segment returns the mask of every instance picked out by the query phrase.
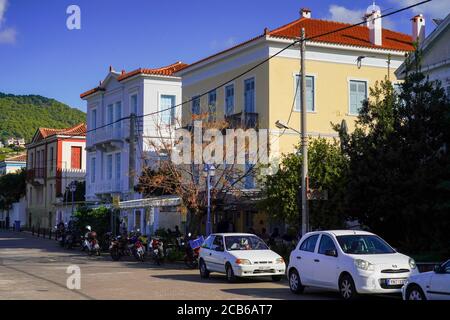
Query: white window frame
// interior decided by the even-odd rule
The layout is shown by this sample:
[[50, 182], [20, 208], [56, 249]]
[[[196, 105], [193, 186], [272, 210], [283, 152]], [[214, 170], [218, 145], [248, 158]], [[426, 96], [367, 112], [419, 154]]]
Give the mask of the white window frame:
[[[314, 114], [318, 112], [317, 101], [317, 81], [316, 81], [318, 77], [317, 74], [313, 73], [306, 73], [306, 77], [312, 77], [313, 81], [313, 110], [311, 111], [307, 110], [307, 114], [308, 113]], [[293, 74], [293, 87], [294, 99], [293, 112], [301, 113], [301, 105], [299, 110], [296, 109], [297, 105], [297, 101], [295, 93], [296, 93], [297, 89], [296, 84], [297, 86], [297, 77], [300, 77], [301, 73], [295, 72]]]
[[139, 101], [138, 91], [134, 91], [129, 93], [129, 114], [131, 114], [133, 110], [132, 99], [135, 95], [136, 99], [136, 115], [138, 115], [139, 111], [138, 109]]
[[256, 90], [257, 86], [256, 77], [255, 75], [252, 75], [244, 79], [243, 80], [242, 84], [243, 86], [243, 112], [247, 112], [245, 110], [245, 92], [246, 94], [245, 86], [245, 82], [248, 80], [252, 80], [253, 78], [254, 88], [254, 109], [253, 113], [257, 113], [257, 95]]
[[[194, 95], [193, 95], [191, 99], [190, 108], [191, 115], [197, 115], [201, 114], [201, 99], [202, 97], [198, 94]], [[194, 111], [193, 108], [193, 104], [195, 99], [199, 99], [199, 113], [197, 114], [192, 111]]]
[[351, 112], [350, 89], [350, 85], [352, 81], [359, 82], [365, 82], [366, 84], [366, 99], [368, 99], [369, 95], [369, 83], [370, 83], [368, 79], [356, 78], [347, 78], [347, 97], [348, 101], [347, 116], [358, 116], [359, 114], [360, 113], [355, 113], [357, 114]]
[[95, 183], [96, 181], [96, 157], [91, 157], [90, 162], [90, 167], [91, 165], [90, 172], [90, 181], [91, 183]]
[[[174, 108], [170, 110], [170, 119], [169, 123], [165, 123], [163, 124], [170, 125], [174, 125], [175, 123], [176, 115], [176, 111], [177, 99], [176, 94], [172, 93], [160, 93], [159, 96], [158, 111], [161, 112], [161, 118], [160, 116], [161, 123], [163, 123], [162, 118], [162, 114], [164, 113], [162, 107], [162, 97], [165, 96], [169, 96], [174, 98], [174, 104], [173, 106]], [[201, 102], [200, 104], [200, 112], [201, 110]]]

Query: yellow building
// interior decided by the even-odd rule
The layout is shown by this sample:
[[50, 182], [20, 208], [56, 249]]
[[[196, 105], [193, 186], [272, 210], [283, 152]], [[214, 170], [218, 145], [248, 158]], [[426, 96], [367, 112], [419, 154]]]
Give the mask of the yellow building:
[[[209, 106], [214, 104], [216, 114], [219, 119], [225, 115], [251, 125], [256, 121], [259, 129], [270, 129], [270, 140], [278, 139], [280, 153], [292, 152], [299, 141], [299, 133], [287, 131], [280, 136], [281, 131], [275, 125], [277, 119], [300, 131], [300, 90], [296, 89], [300, 67], [300, 52], [298, 44], [280, 52], [284, 48], [300, 37], [301, 29], [306, 29], [306, 66], [307, 133], [311, 136], [337, 137], [337, 133], [332, 129], [331, 123], [340, 123], [345, 118], [350, 132], [354, 127], [354, 122], [364, 99], [368, 97], [369, 89], [378, 81], [388, 77], [395, 83], [396, 79], [394, 72], [404, 60], [405, 54], [413, 49], [411, 36], [382, 28], [382, 18], [374, 19], [380, 15], [379, 10], [366, 17], [366, 24], [336, 32], [332, 32], [350, 26], [343, 23], [312, 19], [310, 10], [302, 9], [299, 19], [273, 30], [264, 29], [263, 34], [238, 45], [189, 65], [176, 74], [182, 77], [183, 93], [183, 101], [194, 99], [192, 102], [183, 106], [183, 124], [190, 124], [193, 113], [207, 112]], [[245, 71], [257, 65], [277, 53], [277, 55], [239, 78], [235, 78]], [[197, 99], [195, 97], [219, 85], [218, 89]]]

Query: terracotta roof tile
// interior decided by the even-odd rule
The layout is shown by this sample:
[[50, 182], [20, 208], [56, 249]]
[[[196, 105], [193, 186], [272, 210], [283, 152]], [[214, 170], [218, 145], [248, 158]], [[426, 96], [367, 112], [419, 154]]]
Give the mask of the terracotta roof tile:
[[151, 69], [145, 68], [140, 68], [127, 73], [123, 72], [116, 80], [121, 81], [136, 75], [140, 74], [157, 75], [170, 76], [174, 74], [176, 72], [186, 67], [188, 65], [180, 61], [179, 61], [175, 63], [170, 65], [158, 68]]
[[[369, 36], [369, 30], [365, 25], [360, 25], [341, 31], [311, 39], [311, 41], [346, 45], [359, 47], [378, 48], [399, 51], [410, 51], [414, 50], [412, 37], [409, 35], [393, 31], [386, 29], [382, 29], [382, 45], [378, 46], [371, 44]], [[301, 28], [305, 28], [306, 37], [312, 37], [339, 29], [351, 25], [349, 24], [331, 21], [307, 18], [302, 18], [269, 32], [269, 36], [293, 39], [299, 37]]]
[[26, 162], [27, 158], [27, 155], [25, 154], [20, 154], [18, 155], [6, 158], [4, 161], [13, 161]]
[[60, 129], [50, 128], [39, 128], [38, 130], [42, 138], [43, 139], [55, 135], [68, 135], [85, 136], [86, 134], [87, 128], [85, 123], [81, 123], [69, 128]]

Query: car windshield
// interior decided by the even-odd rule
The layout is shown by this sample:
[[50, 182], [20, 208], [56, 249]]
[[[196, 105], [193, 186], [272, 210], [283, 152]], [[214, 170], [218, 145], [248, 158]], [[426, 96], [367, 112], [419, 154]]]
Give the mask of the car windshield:
[[268, 250], [268, 246], [264, 242], [264, 241], [259, 238], [255, 236], [245, 235], [240, 236], [225, 236], [225, 242], [227, 251], [244, 250]]
[[340, 246], [345, 253], [350, 254], [386, 254], [395, 253], [395, 250], [390, 247], [386, 242], [379, 237], [374, 235], [345, 235], [343, 236], [338, 236], [336, 237]]

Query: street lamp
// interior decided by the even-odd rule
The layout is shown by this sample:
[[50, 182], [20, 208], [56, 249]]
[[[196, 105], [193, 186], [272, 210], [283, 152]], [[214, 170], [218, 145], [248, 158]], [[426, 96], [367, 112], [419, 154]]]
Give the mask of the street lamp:
[[76, 183], [77, 182], [73, 181], [69, 184], [68, 188], [69, 186], [69, 191], [71, 192], [72, 196], [72, 202], [71, 215], [71, 219], [73, 218], [74, 208], [74, 191], [75, 193], [77, 186], [76, 188]]
[[210, 195], [211, 189], [211, 177], [215, 175], [215, 166], [211, 164], [205, 164], [203, 171], [205, 172], [207, 183], [207, 214], [206, 231], [206, 235], [208, 236], [212, 233], [211, 218], [211, 193]]
[[[307, 173], [307, 169], [305, 166], [305, 158], [302, 167], [302, 180], [301, 184], [302, 198], [301, 214], [299, 214], [299, 229], [303, 236], [309, 229], [309, 212], [307, 202]], [[305, 149], [304, 133], [300, 132], [300, 131], [288, 126], [288, 125], [278, 119], [275, 123], [275, 125], [278, 129], [287, 130], [291, 130], [299, 134], [302, 140], [302, 150]], [[306, 154], [303, 154], [304, 159]]]

